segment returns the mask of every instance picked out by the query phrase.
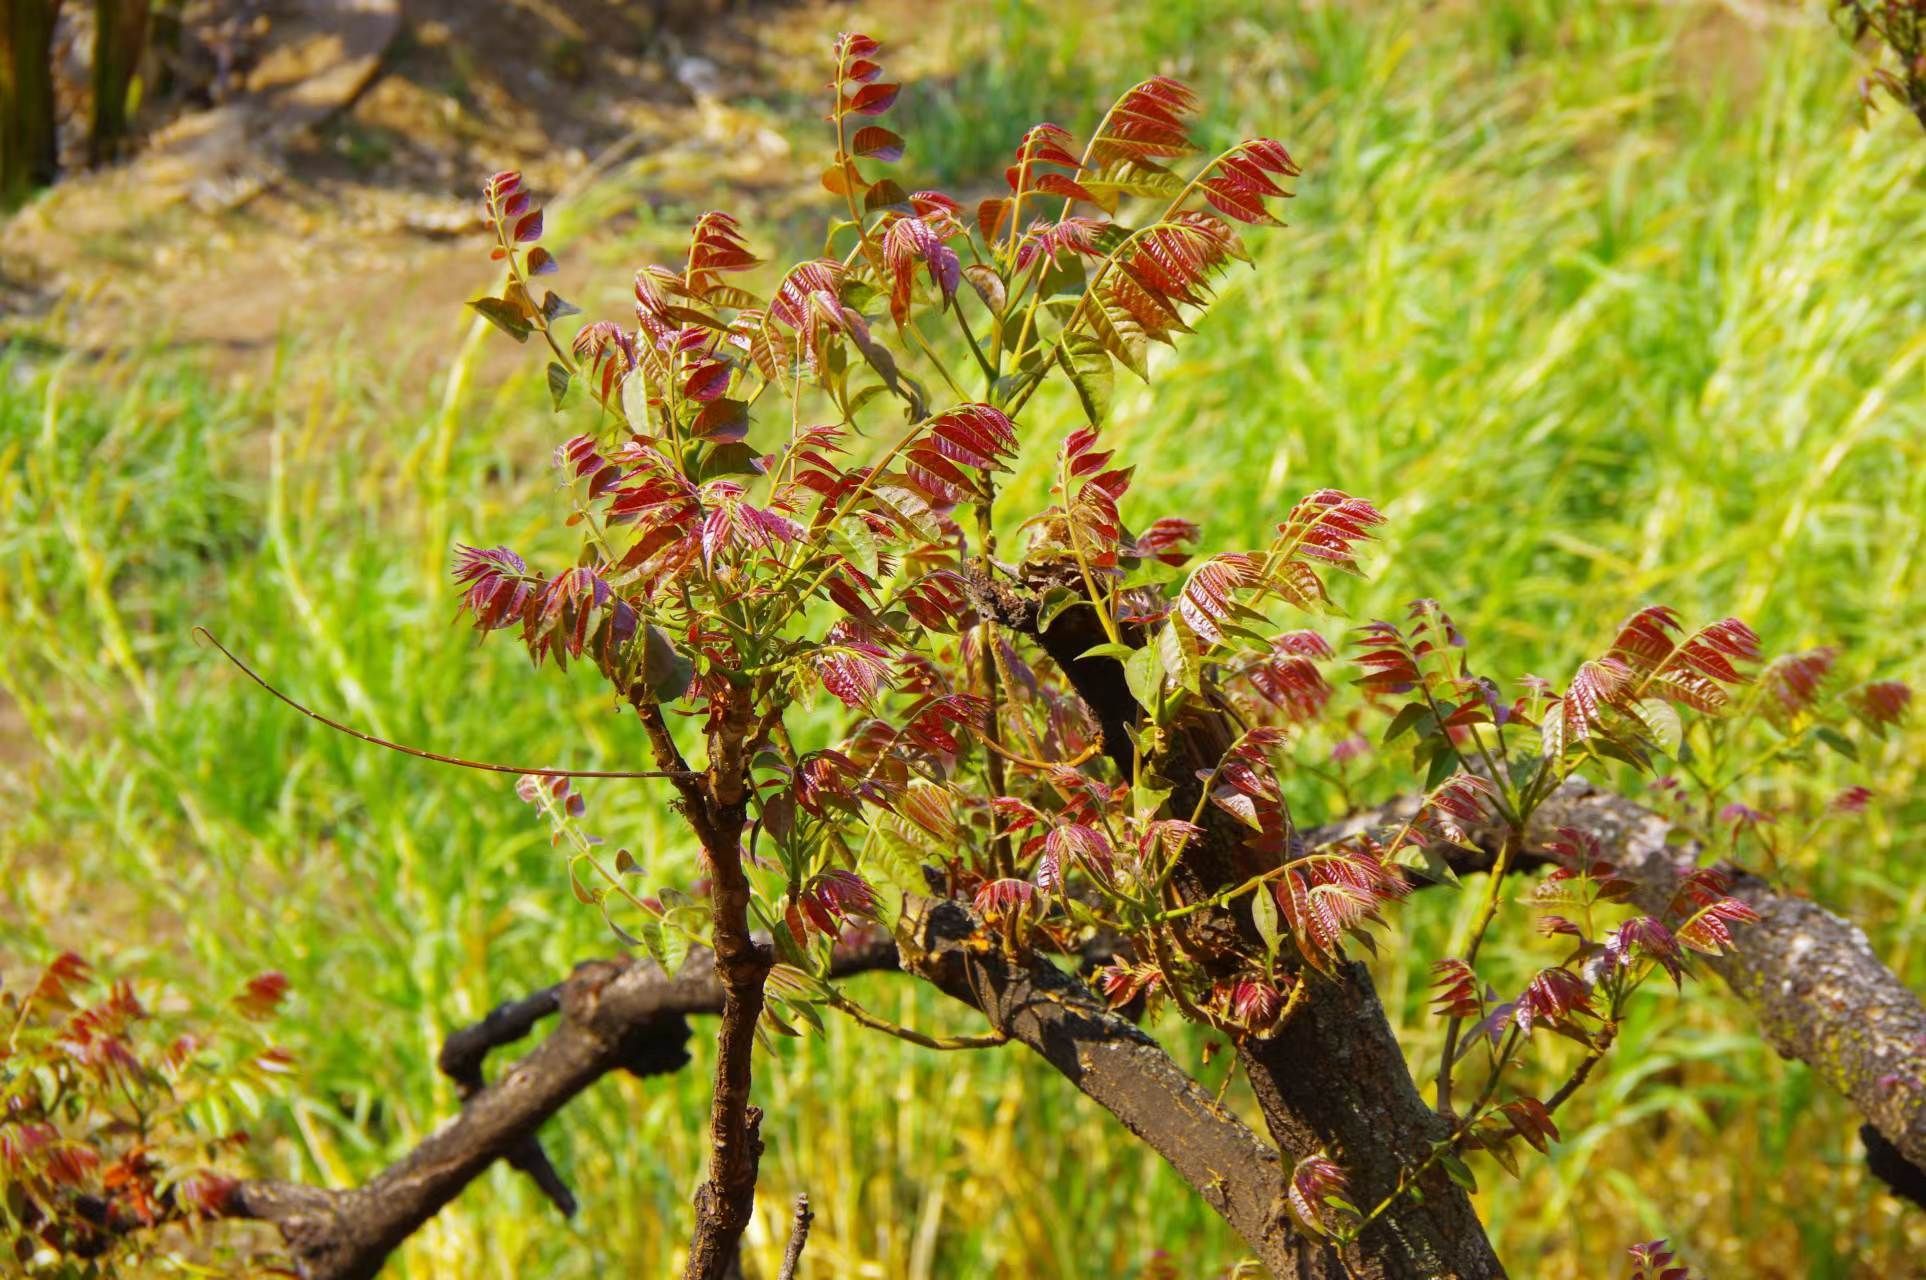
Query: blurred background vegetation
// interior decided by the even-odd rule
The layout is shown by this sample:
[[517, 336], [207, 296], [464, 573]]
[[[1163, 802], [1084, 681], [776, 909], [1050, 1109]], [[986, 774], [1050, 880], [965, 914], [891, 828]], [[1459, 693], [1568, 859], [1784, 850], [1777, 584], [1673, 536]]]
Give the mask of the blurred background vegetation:
[[[526, 49], [601, 164], [482, 126], [499, 69], [444, 25], [415, 21], [400, 55], [439, 69], [369, 101], [449, 104], [440, 134], [356, 109], [316, 144], [298, 221], [277, 205], [157, 210], [52, 264], [60, 285], [10, 317], [0, 390], [0, 970], [13, 978], [60, 946], [182, 990], [225, 990], [265, 967], [294, 982], [282, 1033], [300, 1068], [285, 1097], [237, 1096], [260, 1171], [335, 1182], [364, 1178], [449, 1114], [456, 1100], [432, 1065], [443, 1034], [612, 945], [507, 783], [395, 757], [327, 733], [244, 687], [188, 635], [205, 624], [298, 695], [376, 732], [473, 756], [623, 768], [642, 761], [641, 735], [588, 680], [546, 673], [454, 626], [446, 563], [457, 540], [557, 548], [550, 447], [571, 429], [549, 415], [538, 364], [481, 337], [459, 304], [491, 283], [486, 259], [359, 220], [356, 186], [393, 193], [402, 161], [437, 140], [492, 169], [517, 159], [564, 195], [550, 213], [564, 292], [594, 315], [623, 316], [628, 276], [708, 206], [737, 211], [769, 257], [819, 243], [822, 57], [835, 30], [864, 29], [889, 43], [911, 184], [979, 194], [1035, 119], [1087, 129], [1115, 93], [1154, 71], [1189, 79], [1210, 103], [1207, 135], [1280, 137], [1306, 168], [1287, 231], [1256, 237], [1259, 271], [1234, 274], [1196, 338], [1121, 396], [1114, 432], [1141, 468], [1128, 515], [1195, 514], [1216, 546], [1253, 544], [1301, 492], [1331, 484], [1377, 500], [1392, 516], [1376, 575], [1343, 598], [1358, 619], [1424, 594], [1444, 599], [1490, 671], [1562, 678], [1642, 602], [1746, 617], [1774, 651], [1838, 642], [1851, 676], [1926, 680], [1926, 184], [1926, 140], [1902, 110], [1860, 118], [1861, 59], [1809, 4], [1549, 0], [878, 4], [758, 9], [647, 46], [654, 77], [695, 87], [625, 135], [626, 108], [572, 79], [569, 36]], [[1183, 1276], [1217, 1274], [1240, 1256], [1234, 1238], [1152, 1155], [1017, 1051], [939, 1057], [837, 1023], [760, 1061], [768, 1156], [751, 1261], [772, 1275], [791, 1194], [807, 1189], [818, 1211], [811, 1276], [1135, 1276], [1162, 1250]], [[1606, 1074], [1561, 1116], [1565, 1139], [1516, 1182], [1482, 1166], [1480, 1209], [1516, 1275], [1618, 1274], [1626, 1244], [1666, 1235], [1709, 1276], [1922, 1275], [1926, 1224], [1863, 1173], [1849, 1107], [1761, 1044], [1746, 1014], [1711, 987], [1642, 999]], [[708, 1075], [698, 1063], [674, 1078], [606, 1081], [549, 1126], [548, 1145], [584, 1203], [565, 1225], [520, 1178], [498, 1167], [403, 1250], [396, 1277], [666, 1275], [684, 1239]], [[1867, 763], [1875, 811], [1801, 856], [1794, 883], [1859, 921], [1894, 970], [1926, 990], [1926, 809], [1917, 726]], [[1437, 1053], [1424, 976], [1477, 897], [1435, 893], [1396, 913], [1379, 980], [1414, 1062]], [[690, 849], [646, 785], [590, 787], [594, 828], [646, 856], [652, 882], [687, 882]], [[903, 981], [874, 977], [863, 1002], [919, 1026], [963, 1027], [960, 1013]], [[1019, 489], [1039, 498], [1068, 407], [1040, 398]], [[1496, 961], [1522, 975], [1538, 945], [1519, 913]], [[276, 274], [298, 239], [312, 256], [298, 288]], [[1396, 769], [1359, 777], [1360, 799], [1399, 787]], [[1167, 1027], [1182, 1056], [1203, 1062], [1205, 1037]], [[1761, 808], [1810, 766], [1764, 780]], [[424, 180], [465, 192], [482, 168]], [[68, 214], [43, 202], [28, 241]]]

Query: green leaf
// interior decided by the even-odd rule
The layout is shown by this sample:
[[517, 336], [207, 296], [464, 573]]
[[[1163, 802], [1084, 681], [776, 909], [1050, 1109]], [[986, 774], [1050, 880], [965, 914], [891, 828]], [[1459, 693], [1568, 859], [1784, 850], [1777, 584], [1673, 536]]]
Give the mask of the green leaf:
[[696, 477], [698, 484], [717, 478], [738, 475], [754, 476], [764, 474], [757, 464], [761, 456], [754, 447], [740, 441], [718, 443], [703, 454]]
[[1459, 1156], [1448, 1151], [1440, 1154], [1438, 1161], [1452, 1181], [1468, 1192], [1475, 1193], [1477, 1189], [1476, 1179], [1469, 1167]]
[[1183, 190], [1186, 180], [1166, 167], [1146, 159], [1137, 159], [1118, 166], [1113, 172], [1102, 177], [1083, 177], [1079, 182], [1106, 211], [1114, 212], [1122, 196], [1148, 197], [1169, 200]]
[[605, 923], [624, 945], [634, 947], [644, 946], [643, 940], [632, 934], [616, 923], [609, 911], [609, 900], [605, 897], [600, 904], [601, 910]]
[[1123, 662], [1127, 662], [1143, 650], [1119, 643], [1103, 643], [1090, 648], [1079, 655], [1079, 660], [1097, 657], [1111, 657]]
[[787, 1010], [807, 1023], [820, 1035], [826, 1035], [826, 1029], [819, 1014], [810, 1002], [799, 1000], [785, 1000], [784, 1005]]
[[1114, 373], [1109, 356], [1102, 343], [1094, 337], [1086, 334], [1072, 334], [1066, 338], [1060, 353], [1060, 361], [1067, 373], [1089, 422], [1094, 425], [1102, 425], [1110, 414], [1114, 390]]
[[1590, 748], [1599, 757], [1618, 761], [1642, 772], [1651, 770], [1651, 762], [1634, 743], [1621, 742], [1601, 734], [1587, 740]]
[[577, 864], [584, 859], [584, 855], [578, 855], [570, 859], [569, 868], [570, 887], [578, 901], [586, 905], [598, 905], [601, 900], [600, 891], [591, 889], [578, 878]]
[[1173, 618], [1160, 630], [1157, 646], [1166, 669], [1172, 672], [1179, 687], [1193, 693], [1201, 692], [1201, 664], [1197, 638]]
[[470, 300], [468, 304], [498, 329], [512, 337], [519, 343], [525, 343], [532, 330], [530, 323], [521, 310], [505, 300], [493, 297], [483, 297]]
[[658, 701], [671, 702], [687, 690], [694, 674], [693, 664], [687, 657], [676, 650], [667, 632], [657, 626], [649, 625], [645, 636], [642, 677]]
[[851, 309], [861, 312], [868, 310], [880, 295], [880, 291], [869, 281], [850, 275], [844, 275], [838, 287], [838, 299]]
[[675, 926], [651, 921], [644, 923], [641, 932], [644, 947], [666, 974], [672, 976], [678, 972], [690, 951], [690, 943], [685, 933]]
[[1088, 317], [1091, 332], [1100, 347], [1141, 379], [1149, 381], [1146, 354], [1147, 340], [1138, 323], [1126, 314], [1112, 315], [1100, 298], [1093, 298], [1083, 313]]
[[786, 1007], [786, 1003], [773, 996], [767, 999], [764, 1005], [762, 1016], [764, 1025], [772, 1027], [784, 1036], [801, 1039], [802, 1033], [778, 1014], [779, 1006]]
[[560, 411], [571, 384], [572, 376], [571, 372], [558, 362], [551, 362], [546, 366], [547, 384], [554, 410]]
[[1449, 883], [1455, 886], [1461, 882], [1443, 854], [1437, 841], [1406, 841], [1389, 860], [1394, 865], [1398, 865], [1415, 872], [1431, 883]]
[[1408, 704], [1399, 710], [1388, 727], [1382, 739], [1382, 744], [1387, 745], [1415, 727], [1429, 712], [1429, 707], [1422, 701]]
[[1838, 754], [1856, 762], [1859, 758], [1856, 746], [1850, 739], [1830, 727], [1821, 726], [1814, 729], [1813, 734], [1818, 741]]
[[888, 576], [882, 572], [879, 559], [879, 548], [874, 534], [868, 525], [860, 521], [847, 520], [830, 531], [830, 543], [865, 575], [872, 577]]
[[1434, 789], [1458, 771], [1461, 762], [1458, 754], [1455, 750], [1445, 749], [1437, 752], [1431, 759], [1424, 788], [1428, 792]]
[[645, 377], [639, 368], [625, 375], [621, 383], [620, 400], [623, 415], [631, 430], [639, 431], [645, 428], [649, 421], [648, 390]]
[[1037, 286], [1045, 298], [1056, 296], [1077, 296], [1083, 293], [1088, 279], [1082, 259], [1073, 253], [1062, 253], [1048, 260]]
[[927, 501], [912, 491], [896, 485], [878, 485], [871, 492], [872, 499], [903, 522], [916, 536], [930, 542], [940, 541], [941, 534]]
[[1659, 699], [1644, 699], [1632, 705], [1630, 714], [1643, 728], [1653, 744], [1666, 755], [1676, 758], [1683, 735], [1682, 721], [1676, 708], [1669, 703]]
[[1133, 651], [1124, 664], [1126, 684], [1132, 694], [1143, 708], [1154, 717], [1156, 709], [1160, 704], [1165, 667], [1159, 647], [1148, 645]]
[[1252, 908], [1253, 922], [1270, 956], [1274, 957], [1278, 950], [1280, 940], [1278, 914], [1274, 897], [1269, 884], [1259, 884], [1252, 896]]
[[697, 439], [727, 442], [740, 442], [749, 430], [749, 415], [747, 402], [739, 399], [722, 398], [705, 405], [696, 415], [690, 427], [692, 435]]
[[1133, 815], [1141, 819], [1150, 818], [1160, 811], [1173, 790], [1168, 781], [1151, 772], [1146, 771], [1141, 774], [1132, 790]]
[[900, 185], [893, 180], [885, 178], [870, 186], [864, 196], [864, 207], [866, 212], [873, 212], [890, 208], [907, 207], [909, 200], [908, 195]]
[[1037, 624], [1038, 631], [1044, 631], [1067, 609], [1085, 601], [1085, 597], [1065, 587], [1057, 586], [1047, 589], [1039, 605]]

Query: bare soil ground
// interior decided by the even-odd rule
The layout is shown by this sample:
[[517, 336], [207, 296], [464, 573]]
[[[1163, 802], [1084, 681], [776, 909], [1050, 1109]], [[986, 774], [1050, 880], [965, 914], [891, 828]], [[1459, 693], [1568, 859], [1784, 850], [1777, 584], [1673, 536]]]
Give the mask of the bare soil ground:
[[224, 364], [269, 350], [284, 329], [360, 330], [398, 323], [396, 296], [456, 297], [472, 285], [482, 239], [475, 196], [482, 176], [499, 168], [523, 168], [538, 191], [567, 193], [593, 170], [644, 158], [664, 199], [725, 183], [755, 188], [792, 181], [785, 144], [760, 119], [727, 104], [807, 88], [838, 16], [829, 6], [694, 0], [268, 0], [265, 46], [233, 101], [154, 130], [129, 162], [67, 179], [0, 227], [8, 251], [0, 268], [0, 337], [99, 353], [163, 332]]

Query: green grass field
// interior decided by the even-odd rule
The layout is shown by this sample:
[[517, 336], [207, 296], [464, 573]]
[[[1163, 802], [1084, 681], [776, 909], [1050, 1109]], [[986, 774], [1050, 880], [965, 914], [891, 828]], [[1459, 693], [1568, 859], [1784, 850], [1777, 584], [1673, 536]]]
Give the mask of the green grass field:
[[[1128, 514], [1201, 514], [1215, 543], [1254, 543], [1301, 492], [1332, 484], [1377, 500], [1392, 516], [1375, 576], [1343, 597], [1361, 619], [1425, 594], [1445, 600], [1492, 670], [1561, 678], [1641, 602], [1745, 616], [1773, 650], [1838, 641], [1855, 676], [1926, 681], [1926, 137], [1898, 110], [1859, 122], [1853, 53], [1808, 9], [1682, 4], [1565, 0], [1360, 4], [1197, 0], [1155, 6], [970, 5], [895, 31], [884, 12], [866, 29], [904, 44], [906, 170], [973, 191], [1034, 118], [1086, 128], [1114, 93], [1155, 70], [1190, 78], [1213, 104], [1208, 133], [1280, 137], [1306, 167], [1288, 230], [1258, 237], [1259, 271], [1234, 275], [1196, 337], [1121, 397], [1114, 431], [1142, 468]], [[0, 678], [25, 732], [0, 746], [0, 962], [9, 976], [59, 945], [186, 990], [218, 990], [269, 966], [294, 981], [283, 1034], [301, 1063], [295, 1086], [250, 1121], [262, 1170], [323, 1181], [364, 1178], [450, 1113], [454, 1094], [431, 1065], [444, 1033], [611, 945], [508, 784], [378, 752], [299, 719], [240, 682], [188, 634], [204, 624], [297, 695], [379, 734], [481, 757], [636, 767], [642, 735], [587, 678], [556, 676], [455, 626], [445, 564], [455, 541], [561, 546], [547, 452], [566, 430], [547, 413], [538, 364], [474, 341], [458, 295], [409, 297], [388, 333], [344, 333], [324, 315], [292, 320], [270, 369], [234, 373], [164, 340], [110, 361], [0, 355]], [[1235, 1240], [1158, 1160], [1021, 1051], [933, 1055], [837, 1023], [758, 1062], [769, 1152], [751, 1260], [772, 1275], [791, 1193], [806, 1188], [820, 1213], [806, 1274], [825, 1277], [1129, 1277], [1162, 1248], [1187, 1276], [1216, 1274], [1240, 1257]], [[1851, 1109], [1760, 1043], [1745, 1013], [1709, 986], [1689, 1001], [1647, 994], [1604, 1075], [1561, 1116], [1566, 1139], [1516, 1183], [1481, 1165], [1481, 1209], [1515, 1275], [1619, 1275], [1625, 1245], [1666, 1235], [1708, 1276], [1917, 1275], [1926, 1229], [1861, 1171]], [[564, 1226], [521, 1179], [498, 1167], [398, 1255], [395, 1277], [667, 1275], [686, 1234], [708, 1084], [702, 1052], [679, 1077], [604, 1082], [550, 1126], [549, 1144], [584, 1205]], [[1796, 869], [1802, 887], [1858, 919], [1895, 970], [1926, 990], [1925, 732], [1915, 726], [1870, 771], [1881, 801], [1866, 826]], [[589, 191], [559, 218], [570, 296], [618, 317], [628, 269], [724, 192], [644, 217], [619, 239], [596, 227], [652, 190], [646, 164]], [[1379, 964], [1386, 1001], [1416, 1061], [1437, 1053], [1423, 975], [1477, 895], [1426, 894], [1396, 915]], [[588, 790], [597, 828], [649, 855], [652, 877], [686, 877], [690, 855], [656, 791], [606, 783]], [[961, 1012], [897, 979], [873, 978], [860, 997], [915, 1025], [965, 1028]], [[1040, 396], [1018, 490], [1041, 494], [1065, 407]], [[820, 108], [774, 90], [758, 110], [807, 157]], [[793, 202], [774, 202], [758, 242], [802, 250], [816, 238]], [[1194, 1063], [1203, 1037], [1167, 1029]], [[1534, 946], [1520, 915], [1504, 945]]]

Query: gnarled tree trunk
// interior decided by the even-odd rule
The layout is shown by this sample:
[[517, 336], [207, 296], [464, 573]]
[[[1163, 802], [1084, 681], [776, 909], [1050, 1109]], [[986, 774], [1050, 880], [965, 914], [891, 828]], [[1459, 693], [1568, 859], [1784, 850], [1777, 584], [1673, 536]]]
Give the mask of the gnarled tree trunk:
[[[1448, 1136], [1448, 1123], [1423, 1102], [1364, 966], [1347, 963], [1329, 980], [1306, 968], [1300, 975], [1310, 986], [1309, 997], [1270, 1037], [1247, 1036], [1237, 1051], [1279, 1150], [1292, 1162], [1322, 1151], [1343, 1165], [1355, 1203], [1368, 1213], [1383, 1205], [1343, 1257], [1323, 1243], [1301, 1249], [1298, 1274], [1364, 1280], [1417, 1280], [1421, 1277], [1486, 1278], [1504, 1274], [1465, 1191], [1434, 1165], [1415, 1190], [1401, 1189], [1401, 1175], [1427, 1164], [1436, 1142]], [[1195, 903], [1267, 871], [1246, 843], [1247, 829], [1216, 806], [1203, 803], [1201, 778], [1212, 773], [1240, 734], [1228, 715], [1206, 704], [1190, 708], [1168, 728], [1163, 772], [1172, 785], [1171, 812], [1200, 814], [1203, 829], [1181, 856], [1172, 884], [1182, 901]], [[1039, 599], [1047, 583], [1029, 583], [1024, 591], [984, 581], [976, 584], [981, 607], [993, 621], [1033, 637], [1060, 666], [1102, 729], [1107, 754], [1125, 779], [1132, 776], [1134, 748], [1128, 735], [1141, 713], [1115, 659], [1082, 657], [1107, 638], [1087, 604], [1058, 610], [1040, 626]], [[1246, 905], [1237, 912], [1213, 909], [1185, 921], [1191, 958], [1209, 970], [1213, 949], [1258, 940]], [[1144, 637], [1126, 632], [1126, 643], [1141, 644]]]

